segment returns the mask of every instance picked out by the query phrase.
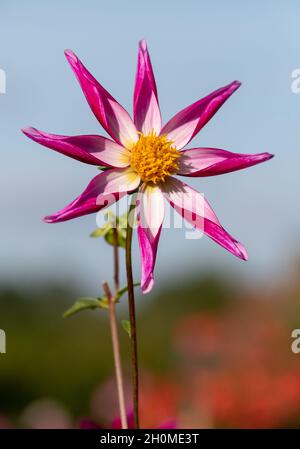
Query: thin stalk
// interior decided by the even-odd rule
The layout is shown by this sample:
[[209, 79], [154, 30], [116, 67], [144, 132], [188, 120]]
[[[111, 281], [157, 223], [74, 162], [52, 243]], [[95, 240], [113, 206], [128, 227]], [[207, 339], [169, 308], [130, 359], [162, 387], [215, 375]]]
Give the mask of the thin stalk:
[[117, 386], [119, 404], [120, 416], [121, 421], [122, 429], [128, 429], [127, 416], [126, 411], [124, 390], [123, 379], [122, 367], [120, 353], [120, 348], [118, 332], [114, 298], [111, 293], [110, 289], [106, 281], [103, 284], [103, 289], [107, 297], [108, 301], [108, 307], [110, 323], [112, 342], [114, 360]]
[[113, 243], [114, 263], [114, 277], [115, 293], [115, 297], [120, 287], [119, 284], [119, 256], [118, 237], [118, 233], [117, 228], [113, 228]]
[[135, 305], [134, 292], [132, 268], [132, 231], [133, 233], [132, 225], [135, 206], [136, 196], [132, 194], [132, 198], [128, 213], [127, 222], [126, 251], [126, 264], [127, 278], [128, 294], [129, 312], [131, 336], [130, 335], [131, 347], [132, 378], [133, 398], [134, 420], [134, 426], [137, 430], [139, 427], [139, 388], [138, 365], [137, 342], [136, 320], [135, 313]]

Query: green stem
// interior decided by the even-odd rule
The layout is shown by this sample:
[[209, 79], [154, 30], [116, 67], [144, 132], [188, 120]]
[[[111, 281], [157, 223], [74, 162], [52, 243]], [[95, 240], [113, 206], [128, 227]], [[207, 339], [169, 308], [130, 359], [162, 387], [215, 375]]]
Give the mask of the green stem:
[[117, 228], [113, 228], [113, 243], [114, 263], [114, 280], [115, 292], [115, 296], [116, 296], [118, 292], [120, 287], [119, 284], [119, 259], [118, 240], [118, 233]]
[[112, 344], [114, 360], [118, 397], [121, 425], [122, 429], [128, 429], [127, 416], [126, 412], [125, 399], [123, 380], [122, 366], [120, 352], [119, 336], [118, 335], [117, 321], [115, 307], [115, 299], [112, 294], [108, 285], [106, 281], [103, 284], [103, 289], [108, 299], [110, 327], [111, 329]]
[[132, 372], [133, 403], [134, 415], [134, 426], [137, 430], [139, 427], [139, 389], [138, 366], [137, 341], [136, 321], [135, 312], [135, 307], [134, 290], [132, 270], [132, 239], [133, 227], [132, 229], [134, 210], [135, 208], [136, 196], [132, 194], [132, 198], [128, 213], [127, 222], [126, 251], [126, 266], [127, 276], [128, 294], [129, 312], [131, 335], [130, 342], [131, 340], [131, 350]]

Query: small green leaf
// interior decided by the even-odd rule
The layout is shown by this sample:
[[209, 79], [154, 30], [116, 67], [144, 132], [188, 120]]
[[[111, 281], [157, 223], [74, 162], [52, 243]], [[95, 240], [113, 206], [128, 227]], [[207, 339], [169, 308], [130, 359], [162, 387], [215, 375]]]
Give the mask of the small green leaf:
[[93, 309], [98, 308], [103, 306], [101, 304], [103, 300], [102, 298], [86, 297], [82, 297], [84, 298], [78, 298], [72, 306], [63, 314], [63, 318], [66, 318], [86, 309]]
[[[123, 295], [125, 293], [128, 291], [128, 286], [123, 287], [122, 289], [118, 290], [117, 295], [117, 299], [119, 300]], [[135, 283], [134, 282], [133, 287], [136, 287], [140, 285], [140, 283]]]
[[127, 320], [122, 320], [121, 323], [123, 328], [128, 335], [130, 339], [131, 337], [131, 329], [130, 322]]
[[102, 171], [106, 171], [106, 170], [110, 169], [110, 167], [104, 166], [98, 166], [98, 168], [97, 166], [98, 170]]
[[90, 237], [95, 238], [97, 238], [105, 236], [111, 229], [111, 225], [110, 223], [106, 223], [103, 227], [99, 228], [98, 228], [91, 233], [90, 236]]
[[[118, 240], [118, 247], [126, 248], [127, 224], [127, 213], [117, 216], [110, 210], [107, 210], [104, 216], [107, 223], [103, 226], [93, 231], [89, 236], [95, 238], [103, 237], [107, 243], [113, 246], [114, 244], [114, 235], [115, 229], [117, 230]], [[136, 224], [135, 220], [134, 227]]]
[[116, 217], [114, 213], [111, 209], [109, 209], [104, 212], [104, 216], [107, 221], [111, 221], [113, 223], [116, 219]]
[[104, 309], [108, 309], [109, 307], [109, 305], [107, 297], [104, 294], [103, 298], [99, 298], [99, 307]]
[[119, 230], [120, 229], [122, 229], [126, 231], [127, 225], [127, 220], [128, 216], [127, 212], [117, 217], [117, 222]]
[[[126, 246], [126, 229], [121, 229], [117, 228], [118, 238], [118, 246], [125, 248]], [[104, 237], [107, 243], [111, 245], [114, 245], [114, 231], [111, 227], [107, 233], [106, 233]]]

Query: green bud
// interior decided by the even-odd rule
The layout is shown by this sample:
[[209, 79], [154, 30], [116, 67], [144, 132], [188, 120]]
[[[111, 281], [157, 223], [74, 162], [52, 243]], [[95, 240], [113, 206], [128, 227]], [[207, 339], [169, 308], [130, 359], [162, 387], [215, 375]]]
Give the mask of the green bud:
[[128, 335], [130, 339], [131, 337], [131, 329], [130, 322], [127, 320], [122, 320], [121, 323], [123, 328]]

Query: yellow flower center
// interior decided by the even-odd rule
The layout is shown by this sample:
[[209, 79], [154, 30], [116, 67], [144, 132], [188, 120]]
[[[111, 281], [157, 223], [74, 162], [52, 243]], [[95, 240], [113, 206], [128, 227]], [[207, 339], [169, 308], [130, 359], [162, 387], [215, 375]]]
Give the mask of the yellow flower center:
[[147, 135], [140, 134], [139, 140], [131, 147], [131, 166], [138, 174], [143, 182], [152, 182], [155, 184], [161, 181], [165, 181], [165, 178], [177, 172], [179, 168], [178, 161], [180, 153], [173, 144], [173, 142], [169, 140], [164, 135], [158, 136], [153, 132]]

